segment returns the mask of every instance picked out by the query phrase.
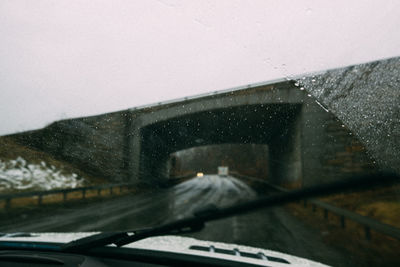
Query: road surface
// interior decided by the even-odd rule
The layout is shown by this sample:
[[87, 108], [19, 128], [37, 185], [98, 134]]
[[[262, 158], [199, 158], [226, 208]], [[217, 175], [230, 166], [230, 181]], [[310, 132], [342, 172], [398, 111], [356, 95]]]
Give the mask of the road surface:
[[[241, 201], [249, 200], [256, 197], [256, 193], [244, 183], [233, 177], [220, 177], [216, 175], [208, 175], [201, 177], [195, 178], [158, 193], [131, 195], [93, 203], [88, 203], [68, 208], [61, 208], [45, 209], [33, 214], [29, 212], [3, 221], [0, 227], [1, 232], [61, 232], [108, 231], [136, 229], [158, 224], [190, 215], [193, 211], [209, 204], [220, 206], [228, 206]], [[334, 248], [327, 246], [322, 240], [321, 233], [298, 220], [281, 207], [276, 207], [208, 223], [206, 228], [199, 232], [188, 234], [193, 237], [206, 240], [227, 242], [271, 249], [311, 259], [336, 266], [354, 266], [353, 262], [349, 262], [349, 256]]]

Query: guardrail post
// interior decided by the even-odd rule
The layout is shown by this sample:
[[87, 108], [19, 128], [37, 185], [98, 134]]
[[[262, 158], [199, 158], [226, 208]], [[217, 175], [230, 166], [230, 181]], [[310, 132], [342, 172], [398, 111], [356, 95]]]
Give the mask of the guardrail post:
[[340, 219], [341, 227], [344, 229], [346, 227], [345, 218], [343, 215], [341, 217], [340, 215]]
[[38, 195], [38, 204], [39, 206], [42, 205], [42, 195], [40, 195], [42, 194]]
[[86, 197], [86, 189], [82, 189], [82, 199], [85, 199]]
[[371, 232], [369, 227], [368, 226], [364, 226], [365, 236], [368, 241], [372, 240], [371, 239]]
[[324, 219], [328, 219], [328, 210], [326, 209], [324, 209]]
[[65, 190], [63, 193], [63, 201], [66, 202], [67, 200], [67, 193]]

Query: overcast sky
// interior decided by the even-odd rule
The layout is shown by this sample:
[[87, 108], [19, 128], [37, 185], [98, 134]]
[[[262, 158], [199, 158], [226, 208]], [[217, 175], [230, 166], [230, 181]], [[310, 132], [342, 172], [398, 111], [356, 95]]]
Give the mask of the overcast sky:
[[42, 127], [58, 119], [104, 113], [165, 100], [225, 89], [232, 87], [315, 71], [400, 55], [400, 1], [336, 1], [232, 1], [175, 1], [169, 0], [147, 1], [108, 1], [36, 0], [32, 1], [0, 0], [0, 135]]

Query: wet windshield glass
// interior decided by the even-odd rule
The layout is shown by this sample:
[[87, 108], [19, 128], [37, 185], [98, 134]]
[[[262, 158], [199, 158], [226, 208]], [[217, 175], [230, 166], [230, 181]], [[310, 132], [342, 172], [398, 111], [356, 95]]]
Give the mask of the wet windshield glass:
[[[384, 171], [400, 174], [400, 40], [398, 33], [400, 6], [396, 3], [338, 1], [334, 3], [221, 1], [191, 2], [159, 0], [143, 3], [127, 1], [93, 2], [5, 1], [0, 4], [0, 69], [1, 105], [0, 146], [0, 232], [85, 232], [141, 229], [184, 218], [205, 207], [225, 207], [262, 197]], [[182, 235], [187, 237], [249, 246], [281, 252], [334, 266], [395, 265], [400, 263], [400, 221], [399, 184], [305, 200], [208, 223], [202, 231]]]

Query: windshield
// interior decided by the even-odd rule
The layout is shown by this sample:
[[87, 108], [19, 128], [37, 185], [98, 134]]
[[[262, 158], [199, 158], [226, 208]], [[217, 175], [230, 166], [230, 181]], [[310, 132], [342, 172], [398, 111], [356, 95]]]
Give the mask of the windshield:
[[[122, 1], [1, 1], [0, 6], [0, 85], [1, 89], [0, 162], [0, 232], [9, 233], [120, 231], [147, 228], [188, 217], [206, 207], [226, 207], [263, 197], [385, 171], [400, 174], [400, 39], [398, 35], [400, 5], [394, 2], [337, 1], [333, 3], [309, 1], [192, 1]], [[181, 236], [268, 249], [335, 266], [396, 265], [400, 263], [400, 221], [399, 184], [340, 193], [264, 209], [207, 223], [205, 228], [195, 233], [182, 233]]]

